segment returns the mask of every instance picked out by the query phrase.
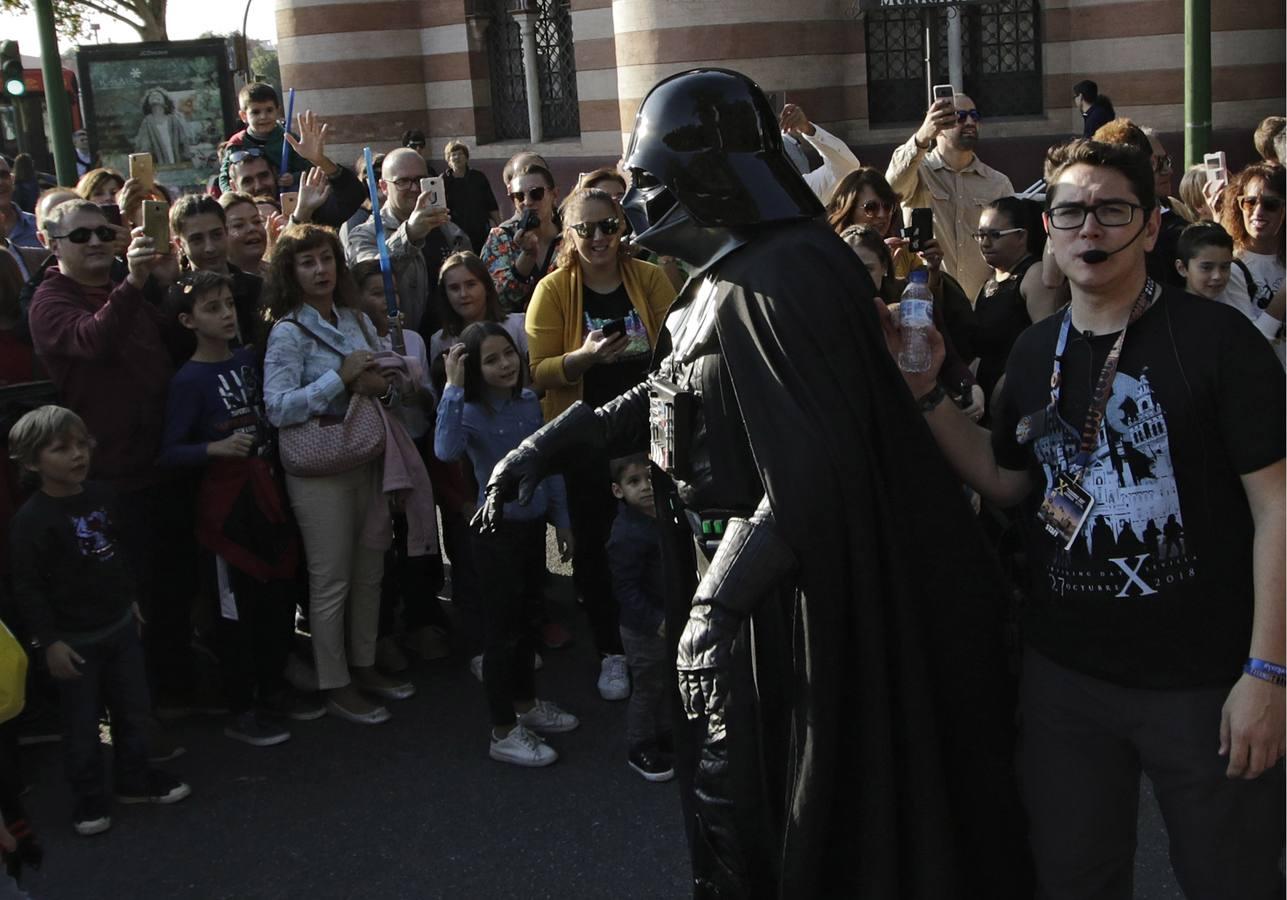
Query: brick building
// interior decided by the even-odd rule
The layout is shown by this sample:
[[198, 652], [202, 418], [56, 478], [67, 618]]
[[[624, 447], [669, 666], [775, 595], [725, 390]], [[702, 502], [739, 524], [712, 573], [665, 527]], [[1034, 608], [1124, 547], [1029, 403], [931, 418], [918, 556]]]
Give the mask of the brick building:
[[[513, 10], [526, 4], [534, 10], [528, 57], [536, 62], [540, 92], [541, 151], [571, 171], [617, 158], [647, 88], [668, 74], [704, 63], [737, 69], [755, 78], [776, 99], [800, 103], [814, 120], [848, 140], [864, 160], [883, 166], [890, 147], [908, 137], [924, 110], [924, 49], [927, 24], [936, 59], [935, 81], [947, 81], [949, 35], [958, 32], [964, 85], [985, 115], [985, 156], [995, 165], [999, 157], [1016, 156], [1011, 172], [1017, 186], [1040, 164], [1031, 151], [1056, 137], [1080, 132], [1080, 116], [1072, 105], [1071, 84], [1092, 77], [1120, 112], [1164, 132], [1174, 155], [1183, 149], [1183, 0], [1010, 0], [931, 11], [902, 8], [858, 15], [856, 0], [277, 0], [279, 51], [284, 86], [296, 88], [298, 106], [325, 112], [338, 158], [352, 158], [367, 139], [387, 148], [405, 128], [422, 128], [435, 146], [457, 137], [474, 147], [474, 161], [488, 169], [529, 143], [524, 36]], [[1250, 153], [1248, 134], [1262, 116], [1284, 112], [1284, 5], [1270, 0], [1212, 0], [1212, 89], [1214, 128], [1248, 147], [1230, 147], [1231, 164]]]

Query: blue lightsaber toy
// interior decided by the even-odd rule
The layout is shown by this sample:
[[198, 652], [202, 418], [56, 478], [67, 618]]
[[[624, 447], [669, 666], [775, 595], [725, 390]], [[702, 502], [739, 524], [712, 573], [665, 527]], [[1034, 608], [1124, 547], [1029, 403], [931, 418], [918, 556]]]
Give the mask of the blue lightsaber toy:
[[387, 246], [378, 194], [377, 175], [374, 170], [372, 149], [368, 145], [363, 152], [367, 186], [369, 190], [374, 230], [385, 294], [393, 349], [400, 354], [406, 354], [402, 328], [402, 318], [398, 307], [390, 259]]
[[[295, 99], [295, 88], [290, 88], [288, 95], [288, 99], [284, 131], [288, 133], [292, 125], [293, 117], [293, 111]], [[289, 143], [283, 136], [281, 164], [279, 171], [280, 174], [287, 174], [289, 161], [290, 147]]]

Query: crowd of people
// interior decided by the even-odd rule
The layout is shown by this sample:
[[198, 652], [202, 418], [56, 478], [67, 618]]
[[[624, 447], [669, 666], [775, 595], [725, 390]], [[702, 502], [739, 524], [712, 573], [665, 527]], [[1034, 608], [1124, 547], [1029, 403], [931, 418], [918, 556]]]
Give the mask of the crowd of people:
[[[539, 693], [540, 653], [571, 640], [545, 601], [547, 541], [568, 561], [599, 663], [596, 688], [605, 701], [629, 700], [623, 758], [648, 781], [673, 778], [673, 656], [669, 658], [649, 457], [584, 446], [552, 447], [561, 471], [525, 491], [490, 529], [473, 522], [497, 463], [577, 403], [600, 409], [645, 380], [687, 271], [633, 243], [622, 202], [631, 176], [612, 167], [585, 174], [564, 198], [547, 161], [530, 151], [511, 158], [502, 176], [508, 216], [458, 140], [443, 148], [445, 197], [432, 196], [425, 134], [412, 130], [374, 162], [379, 210], [372, 208], [364, 164], [342, 165], [326, 156], [326, 125], [311, 111], [286, 124], [277, 91], [255, 82], [238, 96], [245, 129], [229, 138], [208, 194], [180, 195], [105, 168], [86, 168], [76, 187], [31, 191], [26, 162], [0, 160], [0, 384], [52, 381], [53, 393], [7, 421], [12, 472], [1, 490], [9, 538], [2, 619], [31, 655], [29, 708], [57, 707], [75, 832], [91, 836], [111, 828], [111, 802], [178, 803], [191, 788], [158, 765], [176, 755], [157, 721], [197, 712], [222, 714], [226, 738], [265, 748], [291, 739], [290, 723], [331, 715], [359, 725], [381, 724], [414, 692], [407, 654], [432, 661], [459, 652], [483, 683], [490, 758], [521, 766], [548, 766], [559, 756], [546, 737], [577, 729], [579, 719]], [[1263, 161], [1215, 178], [1195, 166], [1175, 189], [1173, 161], [1154, 132], [1114, 115], [1093, 81], [1074, 89], [1090, 141], [1051, 148], [1044, 201], [1016, 196], [1010, 179], [978, 158], [984, 115], [965, 94], [936, 101], [884, 170], [862, 163], [793, 103], [780, 113], [788, 157], [872, 280], [892, 349], [903, 285], [921, 269], [934, 297], [935, 365], [906, 383], [1016, 581], [1025, 605], [1023, 786], [1038, 881], [1048, 897], [1128, 896], [1139, 770], [1153, 778], [1171, 835], [1176, 871], [1191, 897], [1231, 896], [1220, 878], [1261, 851], [1276, 872], [1272, 790], [1228, 799], [1218, 786], [1185, 784], [1194, 757], [1220, 743], [1231, 778], [1281, 774], [1283, 638], [1282, 516], [1285, 198], [1283, 118], [1265, 119], [1254, 137]], [[0, 849], [12, 856], [35, 845], [20, 799], [19, 720], [0, 724]], [[1131, 281], [1137, 240], [1150, 280], [1129, 314], [1085, 301], [1105, 284]], [[1066, 544], [1014, 549], [1015, 505], [1070, 530]], [[222, 678], [215, 693], [195, 675], [193, 640], [215, 648]], [[146, 201], [168, 206], [170, 245], [158, 243], [142, 225]], [[1163, 601], [1186, 621], [1165, 653], [1153, 633]], [[1231, 816], [1261, 839], [1205, 844]], [[481, 627], [468, 634], [438, 596], [477, 611]], [[98, 734], [105, 712], [114, 738], [109, 791]], [[1255, 857], [1242, 897], [1261, 896], [1266, 860]], [[1222, 669], [1227, 652], [1249, 657], [1247, 681]], [[913, 233], [916, 210], [930, 210], [933, 236]], [[1060, 498], [1089, 490], [1079, 518]], [[1108, 437], [1096, 452], [1077, 442], [1085, 432]], [[38, 825], [57, 823], [58, 811], [33, 810]], [[1070, 464], [1091, 479], [1060, 480]], [[1070, 591], [1096, 600], [1069, 609]]]

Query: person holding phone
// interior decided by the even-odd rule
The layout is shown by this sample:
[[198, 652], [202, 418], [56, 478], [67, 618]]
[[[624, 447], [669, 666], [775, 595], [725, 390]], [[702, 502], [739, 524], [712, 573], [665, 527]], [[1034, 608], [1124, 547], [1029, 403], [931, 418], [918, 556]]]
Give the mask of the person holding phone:
[[[405, 326], [426, 337], [438, 329], [437, 313], [430, 299], [436, 292], [438, 267], [453, 253], [471, 249], [467, 235], [451, 222], [446, 206], [431, 207], [429, 194], [422, 191], [421, 181], [428, 176], [428, 168], [422, 155], [414, 148], [405, 147], [389, 152], [380, 168], [379, 188], [387, 195], [381, 213], [387, 248], [393, 267]], [[349, 230], [345, 244], [345, 253], [350, 265], [379, 256], [373, 219]]]
[[514, 205], [515, 217], [492, 229], [480, 255], [496, 283], [502, 306], [508, 312], [524, 312], [538, 281], [556, 267], [555, 259], [562, 237], [560, 230], [561, 223], [557, 209], [558, 193], [552, 173], [542, 163], [526, 162], [517, 167], [508, 184], [509, 195]]
[[[642, 382], [666, 313], [676, 293], [661, 268], [634, 258], [621, 241], [626, 221], [620, 203], [604, 190], [592, 188], [575, 191], [565, 204], [565, 227], [556, 270], [537, 283], [527, 314], [526, 326], [534, 387], [546, 391], [541, 404], [547, 423], [579, 400], [596, 408]], [[568, 470], [566, 480], [574, 540], [573, 577], [589, 617], [593, 639], [602, 659], [598, 687], [605, 700], [623, 699], [630, 693], [605, 547], [615, 509], [606, 451], [587, 452], [582, 464]]]
[[975, 153], [979, 137], [981, 115], [971, 98], [958, 92], [953, 100], [939, 99], [931, 105], [921, 125], [909, 140], [895, 150], [885, 174], [891, 188], [901, 196], [905, 221], [910, 221], [911, 209], [929, 207], [933, 212], [935, 230], [943, 255], [943, 269], [960, 283], [968, 297], [975, 296], [991, 274], [973, 239], [982, 207], [999, 197], [1015, 193], [1009, 177], [982, 162]]

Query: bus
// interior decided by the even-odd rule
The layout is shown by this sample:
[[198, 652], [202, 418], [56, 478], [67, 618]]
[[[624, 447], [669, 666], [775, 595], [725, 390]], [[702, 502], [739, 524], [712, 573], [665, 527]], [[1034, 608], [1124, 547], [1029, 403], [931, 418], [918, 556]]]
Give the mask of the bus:
[[[23, 55], [25, 94], [17, 98], [0, 93], [0, 152], [10, 159], [19, 152], [26, 152], [32, 156], [38, 170], [51, 173], [55, 170], [48, 134], [45, 82], [39, 58]], [[70, 106], [73, 132], [84, 127], [77, 76], [72, 69], [61, 67], [63, 87], [67, 94]]]

